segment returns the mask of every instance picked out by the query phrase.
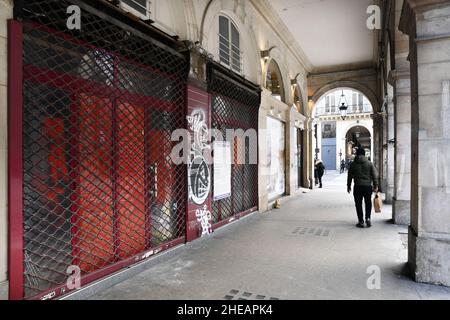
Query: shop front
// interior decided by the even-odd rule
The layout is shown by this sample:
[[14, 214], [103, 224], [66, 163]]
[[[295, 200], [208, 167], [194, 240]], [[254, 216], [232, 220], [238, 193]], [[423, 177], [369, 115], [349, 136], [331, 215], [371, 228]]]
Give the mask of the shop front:
[[81, 286], [142, 260], [185, 241], [186, 193], [186, 166], [174, 164], [169, 157], [174, 144], [171, 140], [172, 130], [185, 127], [185, 109], [178, 107], [185, 104], [186, 82], [189, 65], [188, 55], [183, 54], [134, 28], [131, 20], [114, 13], [107, 5], [100, 10], [84, 2], [79, 3], [81, 10], [81, 29], [68, 30], [66, 23], [70, 1], [44, 1], [35, 0], [24, 2], [24, 7], [15, 11], [17, 20], [10, 22], [11, 99], [10, 135], [17, 136], [17, 144], [10, 147], [10, 159], [19, 159], [10, 169], [11, 182], [9, 191], [20, 200], [10, 204], [10, 299], [32, 298], [45, 299], [54, 298], [75, 289], [68, 280], [79, 274]]
[[[258, 206], [258, 113], [261, 101], [261, 90], [258, 86], [251, 83], [214, 62], [209, 62], [208, 67], [208, 91], [211, 96], [211, 127], [224, 141], [213, 141], [214, 149], [214, 156], [218, 155], [213, 164], [214, 181], [213, 185], [212, 222], [215, 228], [219, 227], [257, 210]], [[224, 162], [220, 162], [218, 152], [226, 154], [229, 161], [225, 161], [226, 168], [221, 170], [217, 169], [224, 166]]]
[[269, 202], [281, 197], [285, 195], [286, 191], [286, 138], [285, 140], [286, 128], [285, 123], [272, 117], [268, 116], [267, 119], [267, 150], [268, 178], [268, 182], [267, 189]]

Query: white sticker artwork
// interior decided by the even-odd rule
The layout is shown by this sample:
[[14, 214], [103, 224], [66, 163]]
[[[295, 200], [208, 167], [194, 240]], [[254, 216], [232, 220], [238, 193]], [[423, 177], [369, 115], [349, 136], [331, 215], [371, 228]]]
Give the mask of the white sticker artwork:
[[192, 115], [187, 117], [187, 120], [191, 130], [193, 131], [194, 137], [190, 152], [190, 161], [188, 169], [189, 189], [189, 197], [196, 205], [202, 205], [206, 200], [210, 192], [211, 182], [210, 171], [206, 160], [204, 156], [204, 151], [211, 148], [208, 142], [208, 130], [205, 113], [201, 110], [193, 111]]
[[209, 235], [212, 231], [211, 229], [212, 227], [211, 221], [212, 217], [211, 213], [208, 209], [206, 205], [201, 209], [197, 209], [196, 212], [197, 221], [200, 222], [202, 228], [202, 232], [201, 236]]

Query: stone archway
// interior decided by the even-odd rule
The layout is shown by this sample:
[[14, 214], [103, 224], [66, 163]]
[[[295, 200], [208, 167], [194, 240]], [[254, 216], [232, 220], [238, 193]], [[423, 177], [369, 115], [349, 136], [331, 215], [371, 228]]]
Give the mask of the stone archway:
[[354, 154], [353, 149], [356, 147], [361, 147], [365, 149], [370, 158], [372, 154], [372, 135], [369, 129], [364, 125], [360, 124], [356, 124], [351, 126], [345, 133], [346, 146], [345, 153], [345, 159], [350, 159]]
[[[314, 97], [315, 101], [310, 104], [311, 111], [311, 115], [318, 125], [318, 129], [317, 136], [314, 137], [312, 147], [321, 151], [317, 152], [324, 162], [327, 162], [328, 167], [332, 168], [336, 165], [338, 169], [342, 160], [349, 159], [353, 153], [353, 144], [349, 147], [347, 144], [348, 137], [346, 137], [348, 131], [355, 127], [361, 127], [361, 131], [367, 132], [367, 145], [365, 145], [368, 155], [372, 160], [374, 158], [373, 119], [372, 120], [373, 106], [371, 100], [362, 92], [354, 88], [345, 87], [341, 87], [334, 85], [325, 87], [323, 90], [318, 90], [320, 96]], [[346, 97], [349, 108], [347, 117], [343, 120], [340, 115], [338, 107], [340, 104], [341, 89]]]
[[[311, 99], [314, 105], [325, 95], [329, 92], [339, 88], [346, 88], [353, 89], [360, 92], [365, 95], [372, 105], [373, 112], [379, 111], [377, 107], [379, 103], [378, 99], [374, 92], [367, 86], [355, 81], [350, 81], [346, 80], [344, 81], [337, 81], [327, 84], [323, 86], [315, 92]], [[312, 114], [313, 109], [310, 113]]]

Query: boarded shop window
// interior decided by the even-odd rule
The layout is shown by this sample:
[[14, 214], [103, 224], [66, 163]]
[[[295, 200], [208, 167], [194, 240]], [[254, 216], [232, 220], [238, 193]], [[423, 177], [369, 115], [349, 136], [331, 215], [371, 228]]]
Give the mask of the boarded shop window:
[[268, 117], [267, 118], [267, 129], [268, 134], [267, 143], [267, 160], [269, 168], [269, 182], [267, 186], [267, 190], [269, 195], [269, 200], [273, 200], [285, 194], [285, 178], [286, 174], [285, 157], [285, 124], [278, 120]]

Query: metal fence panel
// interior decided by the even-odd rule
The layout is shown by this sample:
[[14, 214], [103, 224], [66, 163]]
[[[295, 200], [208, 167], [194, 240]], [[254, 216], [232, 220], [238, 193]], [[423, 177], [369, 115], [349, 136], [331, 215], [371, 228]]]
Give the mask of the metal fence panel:
[[186, 171], [183, 165], [177, 166], [171, 162], [170, 153], [172, 149], [171, 131], [185, 127], [185, 99], [188, 59], [113, 23], [85, 9], [81, 10], [81, 30], [67, 30], [67, 9], [71, 1], [25, 0], [23, 11], [24, 39], [23, 46], [24, 98], [23, 113], [24, 271], [25, 297], [30, 297], [65, 283], [68, 278], [67, 267], [74, 265], [80, 268], [83, 276], [184, 236], [185, 232], [186, 185]]
[[[236, 130], [241, 129], [245, 132], [249, 130], [253, 131], [257, 138], [258, 126], [258, 117], [261, 98], [260, 93], [260, 89], [254, 86], [246, 84], [227, 75], [227, 71], [210, 63], [208, 67], [208, 90], [212, 95], [212, 104], [211, 108], [212, 128], [220, 131], [225, 139], [228, 130]], [[257, 153], [257, 141], [252, 141], [247, 137], [238, 135], [231, 140], [233, 147], [231, 179], [232, 179], [231, 186], [232, 190], [231, 197], [212, 202], [212, 215], [213, 223], [218, 223], [241, 213], [256, 209], [258, 205], [258, 164], [249, 162], [252, 157], [250, 153], [251, 147], [255, 147], [252, 151]]]

